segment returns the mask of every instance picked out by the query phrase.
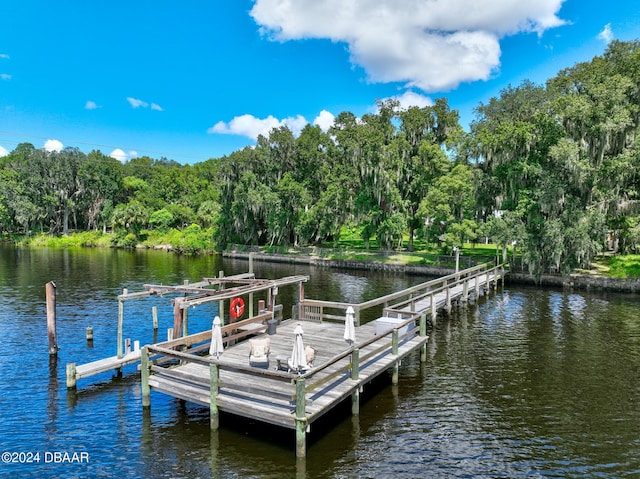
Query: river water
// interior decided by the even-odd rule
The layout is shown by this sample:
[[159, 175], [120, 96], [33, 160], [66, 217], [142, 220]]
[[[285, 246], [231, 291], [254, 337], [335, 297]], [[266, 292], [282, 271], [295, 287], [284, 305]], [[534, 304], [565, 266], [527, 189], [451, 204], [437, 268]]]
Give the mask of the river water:
[[[0, 326], [2, 333], [0, 389], [0, 477], [112, 478], [119, 477], [181, 478], [387, 478], [640, 477], [640, 298], [636, 295], [592, 293], [508, 286], [438, 322], [429, 339], [427, 363], [421, 364], [418, 356], [410, 356], [401, 367], [398, 387], [384, 380], [365, 388], [359, 417], [350, 416], [350, 404], [315, 424], [309, 438], [307, 460], [295, 460], [294, 433], [222, 415], [220, 431], [211, 434], [207, 409], [152, 392], [150, 413], [142, 411], [139, 379], [131, 366], [120, 379], [109, 373], [79, 381], [77, 393], [66, 391], [65, 367], [68, 362], [84, 363], [116, 354], [117, 295], [124, 289], [140, 291], [144, 283], [173, 284], [248, 271], [248, 262], [215, 256], [190, 258], [152, 251], [72, 250], [22, 250], [0, 245]], [[294, 274], [310, 275], [305, 291], [306, 298], [360, 302], [428, 280], [424, 277], [336, 270], [254, 262], [256, 276], [273, 279]], [[125, 303], [125, 337], [146, 344], [154, 340], [150, 308], [158, 306], [161, 341], [173, 321], [169, 298], [151, 298]], [[48, 281], [56, 282], [59, 350], [57, 360], [49, 361], [46, 328], [45, 286]], [[190, 333], [209, 328], [218, 304], [189, 310]], [[295, 294], [282, 288], [277, 298], [289, 312]], [[95, 331], [93, 345], [84, 340], [88, 325]]]

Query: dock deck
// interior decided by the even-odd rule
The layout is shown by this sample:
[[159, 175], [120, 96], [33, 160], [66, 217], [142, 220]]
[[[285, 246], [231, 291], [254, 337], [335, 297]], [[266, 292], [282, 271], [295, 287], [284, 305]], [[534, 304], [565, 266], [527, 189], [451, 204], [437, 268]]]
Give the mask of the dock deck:
[[[312, 423], [336, 405], [363, 388], [370, 381], [390, 368], [408, 354], [426, 343], [428, 336], [418, 336], [413, 330], [399, 339], [397, 351], [394, 355], [391, 327], [385, 334], [376, 336], [376, 325], [371, 323], [356, 328], [357, 339], [368, 344], [359, 349], [359, 375], [354, 379], [352, 372], [352, 353], [354, 349], [343, 340], [344, 325], [326, 322], [320, 323], [288, 320], [278, 326], [276, 334], [270, 335], [271, 351], [268, 370], [249, 366], [249, 345], [247, 340], [228, 347], [218, 360], [207, 355], [197, 362], [187, 362], [182, 358], [183, 364], [172, 367], [152, 366], [148, 385], [154, 390], [205, 406], [211, 405], [210, 364], [215, 364], [218, 369], [217, 407], [219, 411], [238, 415], [291, 429], [296, 429], [296, 381], [305, 378], [305, 414], [307, 425]], [[311, 346], [316, 354], [313, 368], [304, 374], [300, 375], [277, 369], [278, 359], [285, 364], [292, 351], [294, 339], [294, 327], [299, 324], [303, 325], [305, 344]], [[151, 346], [151, 352], [161, 352]]]
[[[67, 387], [75, 388], [77, 379], [140, 360], [143, 408], [151, 407], [151, 390], [209, 407], [211, 429], [218, 429], [220, 411], [296, 431], [296, 456], [306, 456], [306, 434], [312, 424], [343, 401], [351, 399], [352, 414], [358, 414], [360, 393], [373, 379], [390, 370], [392, 383], [397, 384], [400, 362], [413, 351], [420, 351], [420, 361], [426, 361], [427, 321], [434, 325], [439, 309], [450, 310], [454, 301], [464, 303], [486, 293], [504, 277], [504, 265], [483, 264], [358, 304], [304, 298], [305, 276], [292, 276], [274, 280], [254, 279], [250, 260], [249, 273], [229, 277], [205, 278], [199, 283], [178, 286], [144, 285], [146, 292], [129, 293], [125, 290], [119, 298], [118, 353], [115, 357], [76, 367], [74, 363], [67, 364]], [[173, 294], [174, 325], [169, 336], [177, 338], [125, 352], [122, 338], [123, 302], [154, 294]], [[213, 301], [217, 302], [222, 321], [223, 352], [218, 356], [209, 355], [212, 330], [187, 335], [185, 310], [190, 307]], [[302, 326], [304, 344], [315, 349], [315, 359], [311, 368], [301, 373], [291, 372], [286, 366], [295, 342], [295, 327]], [[249, 362], [250, 338], [270, 338], [269, 364], [267, 368], [254, 367]], [[279, 287], [297, 286], [298, 292], [291, 319], [282, 320], [282, 306], [276, 302]], [[345, 323], [354, 322], [355, 338], [351, 344], [345, 341]], [[224, 321], [225, 301], [242, 306], [240, 313], [231, 308], [229, 320]], [[378, 318], [364, 324], [360, 322], [361, 312], [371, 309]], [[248, 319], [241, 319], [244, 304], [243, 297], [247, 298]], [[254, 307], [254, 294], [267, 296]]]

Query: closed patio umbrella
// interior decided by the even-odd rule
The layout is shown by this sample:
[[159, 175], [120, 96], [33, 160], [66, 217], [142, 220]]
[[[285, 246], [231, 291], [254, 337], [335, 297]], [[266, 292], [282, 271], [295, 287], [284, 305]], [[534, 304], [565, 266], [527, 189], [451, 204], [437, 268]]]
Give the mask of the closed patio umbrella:
[[354, 311], [350, 305], [346, 311], [345, 325], [344, 336], [344, 340], [351, 346], [355, 341]]
[[294, 330], [294, 343], [291, 357], [288, 362], [289, 367], [292, 371], [299, 372], [308, 369], [309, 367], [306, 360], [305, 349], [303, 341], [303, 337], [304, 331], [299, 323]]
[[222, 353], [224, 348], [223, 345], [222, 335], [221, 328], [221, 321], [219, 317], [220, 316], [216, 316], [213, 322], [211, 343], [210, 347], [209, 354], [213, 356], [214, 355], [218, 358]]

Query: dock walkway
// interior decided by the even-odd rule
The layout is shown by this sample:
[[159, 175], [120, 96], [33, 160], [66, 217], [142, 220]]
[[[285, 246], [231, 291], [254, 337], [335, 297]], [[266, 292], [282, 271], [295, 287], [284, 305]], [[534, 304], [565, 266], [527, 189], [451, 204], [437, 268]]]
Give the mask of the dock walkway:
[[[269, 337], [271, 342], [270, 364], [267, 370], [249, 365], [249, 344], [245, 341], [236, 342], [236, 336], [243, 328], [241, 323], [228, 324], [222, 328], [227, 346], [220, 357], [190, 353], [188, 349], [200, 343], [200, 349], [211, 341], [211, 331], [145, 347], [142, 351], [142, 382], [143, 406], [149, 407], [151, 390], [210, 407], [212, 429], [218, 429], [220, 411], [296, 430], [296, 453], [299, 458], [306, 455], [306, 434], [312, 423], [346, 399], [351, 398], [352, 414], [359, 414], [359, 394], [368, 383], [388, 370], [392, 370], [392, 382], [397, 383], [399, 363], [409, 354], [419, 350], [422, 361], [426, 361], [427, 317], [434, 323], [438, 310], [450, 308], [453, 301], [468, 301], [471, 294], [479, 295], [487, 291], [505, 275], [502, 266], [482, 265], [360, 304], [353, 304], [305, 299], [301, 286], [297, 308], [298, 319], [283, 320], [272, 334], [261, 333], [257, 336]], [[294, 329], [298, 324], [303, 327], [305, 344], [314, 348], [316, 355], [313, 367], [302, 375], [278, 369], [291, 356], [294, 340]], [[356, 340], [352, 346], [343, 339], [348, 308], [355, 313]], [[359, 319], [362, 311], [373, 306], [383, 306], [381, 318], [361, 325]], [[152, 361], [151, 357], [162, 358], [162, 364]]]
[[[410, 354], [419, 351], [421, 361], [426, 361], [427, 328], [430, 321], [433, 326], [440, 310], [450, 311], [454, 302], [464, 303], [490, 291], [505, 276], [503, 265], [484, 264], [419, 284], [415, 286], [358, 304], [304, 298], [304, 285], [308, 280], [308, 276], [293, 276], [272, 280], [254, 278], [251, 257], [248, 273], [226, 277], [222, 271], [218, 278], [203, 278], [201, 282], [177, 286], [143, 285], [146, 291], [130, 293], [126, 290], [118, 297], [119, 305], [117, 356], [82, 365], [67, 364], [67, 387], [75, 389], [77, 379], [140, 362], [143, 408], [151, 407], [151, 390], [210, 408], [210, 428], [218, 429], [220, 412], [295, 430], [297, 457], [306, 456], [306, 435], [312, 424], [343, 401], [351, 399], [352, 414], [359, 415], [360, 393], [374, 378], [391, 370], [391, 382], [397, 384], [400, 362]], [[174, 327], [170, 329], [169, 340], [129, 351], [129, 341], [123, 339], [124, 301], [156, 295], [173, 295]], [[224, 349], [220, 356], [209, 355], [212, 336], [211, 330], [188, 335], [186, 309], [208, 302], [218, 303]], [[294, 329], [299, 325], [303, 328], [303, 343], [315, 349], [315, 359], [311, 368], [301, 373], [289, 371], [285, 365], [292, 354], [295, 337]], [[270, 351], [268, 368], [253, 367], [249, 362], [249, 338], [270, 338]], [[278, 287], [297, 286], [297, 295], [290, 319], [282, 319], [282, 305], [277, 304]], [[353, 320], [356, 338], [351, 342], [345, 341], [345, 324]], [[367, 317], [378, 317], [361, 325], [361, 314], [369, 309]], [[224, 316], [227, 300], [231, 306], [228, 321]]]

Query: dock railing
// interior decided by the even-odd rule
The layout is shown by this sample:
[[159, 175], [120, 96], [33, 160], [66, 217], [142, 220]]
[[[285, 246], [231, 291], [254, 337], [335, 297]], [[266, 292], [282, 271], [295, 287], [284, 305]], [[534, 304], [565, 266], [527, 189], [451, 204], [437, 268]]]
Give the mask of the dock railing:
[[[434, 298], [439, 293], [445, 292], [445, 297], [444, 307], [450, 306], [451, 298], [448, 294], [452, 288], [462, 285], [463, 289], [462, 293], [463, 301], [467, 299], [471, 286], [477, 295], [482, 283], [486, 285], [496, 284], [504, 275], [504, 264], [485, 263], [473, 267], [425, 282], [398, 292], [392, 293], [372, 300], [357, 304], [309, 299], [303, 299], [299, 305], [299, 319], [310, 321], [344, 321], [346, 317], [346, 310], [351, 306], [354, 310], [354, 320], [357, 327], [360, 323], [363, 311], [382, 305], [383, 316], [389, 313], [399, 314], [399, 318], [405, 317], [408, 313], [415, 312], [418, 305], [427, 298]], [[437, 307], [442, 307], [434, 301], [430, 302]]]
[[[361, 366], [386, 351], [397, 355], [398, 348], [404, 341], [417, 335], [426, 336], [426, 316], [416, 314], [399, 323], [389, 330], [357, 342], [343, 351], [303, 373], [297, 373], [274, 369], [263, 369], [241, 364], [224, 362], [224, 356], [219, 359], [205, 354], [211, 339], [211, 331], [204, 332], [148, 346], [142, 347], [141, 369], [143, 396], [143, 405], [148, 406], [148, 397], [150, 393], [149, 382], [150, 373], [171, 375], [171, 369], [167, 363], [181, 364], [192, 363], [208, 366], [210, 370], [210, 401], [214, 401], [220, 386], [220, 371], [225, 369], [256, 377], [266, 378], [272, 381], [255, 381], [249, 386], [225, 382], [225, 388], [245, 392], [249, 389], [252, 396], [263, 396], [271, 401], [277, 396], [294, 408], [304, 410], [309, 395], [332, 382], [346, 378], [358, 381]], [[254, 318], [222, 327], [223, 342], [229, 342], [240, 337], [240, 333], [236, 332], [225, 337], [225, 333], [235, 331], [241, 323], [258, 320], [258, 316]], [[369, 348], [364, 356], [359, 353], [373, 343], [377, 343], [374, 349]], [[306, 415], [304, 420], [308, 421], [310, 416]], [[274, 381], [280, 383], [274, 387]]]

